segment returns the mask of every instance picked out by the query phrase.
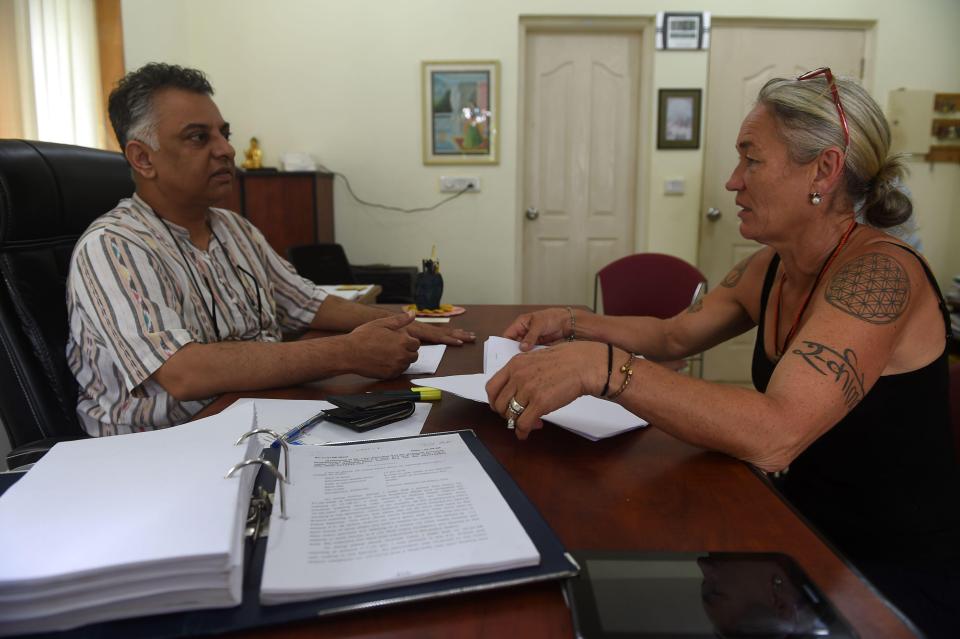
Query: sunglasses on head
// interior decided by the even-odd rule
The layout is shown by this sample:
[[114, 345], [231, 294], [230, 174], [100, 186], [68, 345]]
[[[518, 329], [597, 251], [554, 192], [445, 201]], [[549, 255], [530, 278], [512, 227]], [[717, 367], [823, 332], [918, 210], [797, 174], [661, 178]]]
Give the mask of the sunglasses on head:
[[824, 76], [832, 95], [833, 101], [838, 113], [844, 136], [844, 153], [849, 145], [850, 138], [848, 125], [837, 86], [830, 68], [828, 67], [822, 67], [802, 74], [797, 77], [797, 81], [802, 81]]

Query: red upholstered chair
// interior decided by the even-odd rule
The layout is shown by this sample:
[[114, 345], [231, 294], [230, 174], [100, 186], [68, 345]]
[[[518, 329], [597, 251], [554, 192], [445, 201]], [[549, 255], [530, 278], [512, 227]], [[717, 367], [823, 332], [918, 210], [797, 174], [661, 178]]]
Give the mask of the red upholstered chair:
[[[674, 316], [690, 306], [699, 284], [703, 283], [703, 292], [706, 292], [706, 278], [698, 269], [682, 259], [670, 255], [655, 253], [641, 253], [627, 256], [610, 263], [598, 272], [595, 279], [594, 310], [597, 310], [598, 295], [602, 297], [604, 315], [627, 315], [652, 316], [664, 319]], [[703, 375], [703, 355], [699, 354], [688, 361], [699, 361], [699, 376]]]

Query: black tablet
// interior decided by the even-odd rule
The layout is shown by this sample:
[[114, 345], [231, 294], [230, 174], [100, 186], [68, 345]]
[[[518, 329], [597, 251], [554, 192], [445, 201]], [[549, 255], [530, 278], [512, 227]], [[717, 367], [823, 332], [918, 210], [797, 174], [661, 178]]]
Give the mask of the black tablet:
[[581, 551], [572, 553], [581, 568], [580, 575], [566, 582], [566, 592], [577, 636], [586, 639], [638, 638], [691, 639], [729, 637], [853, 638], [858, 636], [790, 556], [774, 553], [678, 553]]

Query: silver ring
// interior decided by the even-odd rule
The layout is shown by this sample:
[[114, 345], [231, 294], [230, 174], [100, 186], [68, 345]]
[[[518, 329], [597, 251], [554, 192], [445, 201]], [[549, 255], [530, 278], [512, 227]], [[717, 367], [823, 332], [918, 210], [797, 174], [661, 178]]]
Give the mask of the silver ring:
[[507, 420], [506, 424], [507, 428], [511, 430], [515, 429], [515, 419], [512, 417]]
[[510, 399], [508, 405], [508, 409], [514, 413], [518, 417], [522, 414], [526, 407], [518, 402], [516, 401], [515, 397]]

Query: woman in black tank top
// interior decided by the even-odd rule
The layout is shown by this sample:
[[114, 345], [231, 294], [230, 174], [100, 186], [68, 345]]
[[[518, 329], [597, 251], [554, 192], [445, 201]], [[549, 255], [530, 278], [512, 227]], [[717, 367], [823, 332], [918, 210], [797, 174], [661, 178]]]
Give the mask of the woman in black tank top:
[[[517, 357], [488, 382], [490, 406], [514, 424], [521, 439], [543, 425], [539, 417], [583, 395], [606, 396], [684, 441], [730, 454], [778, 476], [778, 485], [794, 506], [930, 636], [954, 636], [960, 624], [960, 483], [948, 421], [947, 348], [951, 323], [931, 272], [921, 257], [880, 230], [904, 222], [913, 213], [909, 198], [895, 187], [903, 171], [898, 157], [888, 157], [890, 131], [879, 107], [864, 90], [851, 81], [834, 79], [829, 69], [819, 69], [792, 80], [775, 78], [765, 85], [737, 137], [738, 163], [726, 185], [736, 196], [741, 235], [767, 245], [740, 263], [705, 297], [674, 318], [606, 317], [569, 309], [552, 309], [519, 316], [504, 333], [529, 351], [535, 344], [575, 340]], [[753, 361], [755, 391], [705, 382], [678, 375], [652, 362], [686, 358], [755, 326], [759, 327]], [[868, 224], [857, 224], [854, 208], [859, 207]]]

